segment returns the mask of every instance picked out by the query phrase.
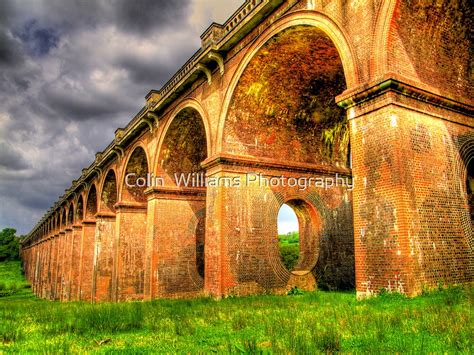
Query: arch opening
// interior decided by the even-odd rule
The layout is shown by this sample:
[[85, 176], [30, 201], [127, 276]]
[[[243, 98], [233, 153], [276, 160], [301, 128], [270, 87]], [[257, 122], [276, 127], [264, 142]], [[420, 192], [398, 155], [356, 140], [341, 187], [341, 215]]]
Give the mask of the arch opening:
[[66, 209], [67, 208], [63, 207], [61, 217], [61, 229], [64, 229], [65, 228], [67, 224], [66, 217]]
[[280, 259], [287, 270], [295, 274], [299, 275], [311, 272], [314, 268], [318, 260], [319, 252], [319, 244], [321, 224], [321, 219], [318, 213], [306, 202], [300, 199], [294, 199], [286, 202], [281, 207], [278, 216], [279, 243]]
[[59, 231], [60, 227], [60, 216], [57, 212], [55, 215], [54, 222], [54, 228], [56, 232]]
[[84, 214], [83, 207], [83, 200], [82, 195], [81, 195], [78, 200], [76, 210], [76, 215], [75, 219], [76, 223], [79, 223], [83, 221]]
[[201, 163], [207, 158], [207, 142], [205, 129], [203, 120], [198, 111], [192, 108], [186, 108], [179, 112], [173, 120], [167, 132], [161, 148], [159, 159], [159, 165], [164, 175], [166, 185], [179, 185], [179, 177], [186, 178], [194, 174], [202, 173]]
[[147, 155], [142, 147], [137, 147], [133, 152], [128, 161], [124, 180], [125, 178], [122, 196], [122, 201], [131, 202], [146, 202], [145, 191], [147, 187], [147, 177], [149, 172]]
[[94, 218], [97, 212], [97, 193], [95, 185], [92, 185], [89, 191], [89, 193], [87, 199], [86, 214], [86, 218]]
[[278, 216], [278, 235], [280, 255], [281, 261], [290, 272], [296, 265], [300, 256], [299, 224], [295, 211], [288, 205], [284, 204], [280, 209]]
[[72, 202], [69, 206], [68, 213], [67, 221], [67, 225], [69, 226], [73, 224], [74, 214], [74, 208]]
[[336, 104], [335, 97], [340, 94], [347, 88], [342, 61], [338, 51], [331, 39], [320, 29], [310, 26], [301, 25], [288, 28], [272, 37], [253, 57], [240, 77], [232, 98], [224, 127], [223, 151], [239, 155], [248, 155], [295, 162], [321, 164], [349, 167], [349, 134], [345, 110]]
[[115, 172], [113, 170], [109, 170], [104, 181], [102, 190], [101, 201], [101, 210], [109, 212], [115, 212], [115, 205], [117, 202], [117, 185]]
[[208, 144], [204, 119], [196, 109], [191, 107], [186, 107], [177, 113], [170, 123], [162, 143], [158, 159], [158, 175], [163, 179], [162, 184], [169, 187], [186, 188], [194, 191], [194, 196], [202, 196], [198, 199], [192, 197], [182, 207], [182, 215], [187, 215], [192, 226], [193, 236], [193, 245], [189, 246], [189, 275], [195, 284], [200, 285], [205, 276], [205, 230], [206, 208], [204, 174], [201, 164], [208, 156]]

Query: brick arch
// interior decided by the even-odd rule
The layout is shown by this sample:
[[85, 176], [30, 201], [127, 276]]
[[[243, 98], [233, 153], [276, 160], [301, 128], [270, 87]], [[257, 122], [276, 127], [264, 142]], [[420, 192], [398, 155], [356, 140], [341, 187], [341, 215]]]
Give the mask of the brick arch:
[[58, 211], [56, 211], [54, 217], [54, 229], [55, 231], [59, 231], [60, 225], [60, 212]]
[[[267, 211], [269, 218], [272, 221], [271, 226], [272, 234], [276, 235], [268, 244], [268, 257], [275, 272], [283, 280], [287, 282], [290, 278], [290, 274], [295, 273], [299, 274], [304, 273], [310, 273], [316, 266], [319, 256], [319, 240], [324, 236], [322, 235], [325, 221], [326, 207], [322, 208], [311, 201], [311, 196], [303, 194], [276, 194], [275, 199]], [[298, 262], [293, 270], [287, 270], [280, 257], [277, 235], [277, 222], [279, 212], [284, 203], [291, 207], [297, 216], [300, 236], [300, 254]], [[318, 200], [319, 204], [324, 204]]]
[[[341, 58], [330, 38], [314, 26], [294, 26], [281, 31], [269, 40], [254, 56], [240, 78], [230, 104], [224, 128], [226, 137], [222, 144], [222, 152], [235, 155], [256, 157], [302, 163], [344, 166], [348, 166], [348, 133], [345, 110], [336, 104], [335, 97], [346, 89], [346, 85]], [[327, 132], [338, 132], [331, 144], [324, 144], [322, 136], [332, 134]]]
[[83, 194], [81, 193], [80, 193], [77, 198], [75, 212], [75, 219], [74, 217], [75, 223], [79, 223], [83, 221], [84, 217], [84, 208], [85, 210]]
[[209, 124], [204, 111], [200, 105], [194, 100], [187, 100], [180, 105], [174, 110], [163, 131], [156, 156], [156, 175], [159, 177], [166, 176], [166, 184], [170, 183], [173, 186], [174, 173], [197, 173], [202, 171], [200, 165], [208, 156], [211, 148]]
[[262, 34], [251, 46], [242, 60], [233, 76], [226, 92], [223, 106], [220, 115], [218, 127], [216, 150], [220, 152], [223, 145], [225, 124], [232, 99], [240, 80], [248, 65], [259, 51], [275, 36], [287, 29], [298, 26], [307, 26], [314, 27], [320, 30], [331, 40], [337, 51], [341, 59], [347, 87], [349, 89], [353, 88], [360, 84], [358, 67], [357, 67], [353, 48], [347, 39], [348, 37], [339, 25], [335, 21], [324, 14], [314, 11], [299, 11], [288, 15], [284, 16], [265, 31]]
[[[146, 202], [146, 198], [144, 194], [146, 187], [127, 188], [125, 179], [130, 172], [131, 173], [137, 174], [137, 178], [141, 177], [146, 178], [146, 175], [151, 171], [149, 162], [150, 162], [148, 150], [141, 142], [131, 148], [127, 157], [124, 162], [120, 184], [119, 193], [120, 198], [119, 199], [120, 202]], [[135, 183], [134, 179], [130, 179], [129, 183], [132, 185]]]
[[[205, 276], [205, 243], [206, 197], [205, 186], [189, 186], [181, 196], [177, 189], [174, 174], [205, 174], [201, 164], [208, 156], [212, 148], [210, 128], [206, 112], [196, 100], [186, 100], [175, 108], [166, 123], [160, 140], [155, 163], [157, 177], [162, 177], [166, 180], [164, 189], [168, 191], [169, 198], [166, 202], [161, 200], [160, 204], [168, 208], [168, 215], [171, 220], [179, 221], [173, 232], [162, 228], [157, 232], [156, 245], [173, 244], [176, 255], [161, 253], [158, 257], [178, 265], [172, 281], [171, 278], [165, 287], [168, 293], [176, 292], [180, 290], [186, 292], [202, 290]], [[173, 241], [179, 235], [179, 240]], [[160, 191], [159, 186], [156, 191]]]
[[199, 115], [204, 125], [205, 132], [207, 145], [207, 151], [209, 156], [213, 152], [214, 148], [212, 137], [211, 125], [207, 111], [203, 107], [200, 102], [192, 98], [183, 101], [173, 109], [172, 113], [168, 117], [160, 136], [158, 146], [154, 160], [154, 165], [155, 173], [159, 173], [159, 158], [161, 154], [163, 143], [173, 123], [176, 118], [183, 110], [190, 109], [195, 110]]
[[118, 201], [118, 186], [117, 175], [115, 169], [110, 168], [104, 176], [101, 186], [99, 204], [99, 210], [103, 212], [115, 212], [115, 208], [114, 206]]
[[67, 215], [66, 210], [66, 206], [63, 206], [61, 209], [61, 221], [60, 223], [61, 229], [64, 229], [66, 225], [66, 221]]
[[98, 210], [97, 188], [95, 183], [92, 183], [89, 188], [85, 205], [86, 206], [85, 211], [85, 218], [88, 219], [94, 218]]
[[69, 202], [67, 217], [67, 221], [66, 225], [69, 226], [71, 226], [74, 222], [74, 206], [73, 202]]

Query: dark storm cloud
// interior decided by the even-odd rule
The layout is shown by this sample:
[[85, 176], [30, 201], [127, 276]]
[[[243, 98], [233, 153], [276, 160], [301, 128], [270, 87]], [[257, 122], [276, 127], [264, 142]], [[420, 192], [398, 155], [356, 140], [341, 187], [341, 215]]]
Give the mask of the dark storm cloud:
[[31, 20], [23, 26], [20, 32], [16, 33], [16, 36], [20, 38], [25, 45], [29, 53], [33, 56], [43, 56], [49, 53], [51, 49], [57, 47], [59, 40], [59, 35], [54, 28], [43, 28], [39, 26], [36, 20]]
[[12, 14], [9, 3], [6, 1], [0, 1], [0, 68], [6, 65], [10, 66], [20, 62], [23, 60], [23, 56], [21, 48], [21, 43], [15, 40], [15, 39], [9, 31], [8, 26], [9, 19], [10, 19]]
[[127, 105], [127, 101], [117, 95], [97, 95], [93, 93], [84, 93], [81, 95], [75, 95], [74, 90], [67, 90], [67, 88], [55, 87], [45, 87], [40, 96], [41, 102], [47, 104], [42, 108], [47, 110], [52, 108], [51, 116], [54, 115], [58, 118], [69, 120], [88, 120], [111, 115], [133, 109], [136, 105], [131, 104]]
[[0, 66], [11, 65], [15, 64], [22, 60], [22, 54], [19, 47], [16, 42], [14, 38], [5, 30], [7, 29], [0, 27]]
[[0, 142], [0, 168], [4, 168], [10, 170], [21, 170], [25, 169], [29, 166], [20, 153], [16, 151], [9, 145], [4, 142]]
[[108, 2], [115, 11], [116, 21], [126, 30], [141, 33], [146, 33], [159, 26], [169, 25], [178, 20], [189, 5], [189, 0], [176, 0], [172, 1], [166, 0], [136, 0], [132, 1], [126, 0], [113, 0]]

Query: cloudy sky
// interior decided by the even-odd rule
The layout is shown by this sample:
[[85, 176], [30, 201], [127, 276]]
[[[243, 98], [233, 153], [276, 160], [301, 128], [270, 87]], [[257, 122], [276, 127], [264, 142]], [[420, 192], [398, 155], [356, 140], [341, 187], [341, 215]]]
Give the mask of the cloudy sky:
[[92, 161], [96, 152], [104, 149], [112, 140], [116, 128], [125, 126], [144, 104], [144, 96], [152, 89], [159, 89], [200, 46], [200, 35], [212, 21], [224, 22], [244, 0], [0, 0], [0, 228], [13, 227], [21, 234], [27, 233], [72, 182]]

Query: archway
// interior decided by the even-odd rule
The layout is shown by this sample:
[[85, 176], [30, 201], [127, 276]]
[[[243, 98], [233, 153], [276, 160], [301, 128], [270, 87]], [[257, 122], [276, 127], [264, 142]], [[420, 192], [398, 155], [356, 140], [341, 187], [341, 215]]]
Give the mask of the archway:
[[63, 206], [61, 216], [61, 227], [60, 227], [62, 231], [66, 226], [67, 224], [66, 206]]
[[[164, 211], [165, 215], [154, 214], [160, 222], [155, 238], [156, 242], [154, 250], [158, 252], [157, 259], [165, 261], [176, 268], [171, 276], [159, 281], [163, 286], [158, 292], [166, 295], [184, 292], [193, 292], [201, 290], [204, 284], [205, 272], [205, 234], [206, 202], [206, 188], [204, 171], [200, 164], [208, 157], [208, 146], [206, 130], [204, 119], [199, 111], [195, 107], [186, 106], [179, 109], [171, 117], [165, 132], [158, 155], [157, 176], [162, 178], [162, 186], [158, 188], [156, 196], [156, 208]], [[166, 226], [166, 217], [179, 222], [179, 226]], [[171, 245], [166, 252], [162, 252], [164, 245]], [[159, 197], [159, 194], [166, 191], [167, 198]]]
[[317, 28], [308, 26], [295, 26], [287, 29], [273, 36], [253, 57], [244, 71], [234, 92], [224, 128], [223, 150], [229, 153], [277, 159], [284, 159], [288, 161], [339, 166], [348, 166], [348, 152], [349, 140], [345, 110], [337, 106], [334, 98], [346, 89], [343, 65], [336, 48], [330, 38]]
[[[343, 284], [334, 278], [353, 280], [355, 275], [352, 203], [352, 195], [348, 188], [351, 176], [349, 129], [345, 110], [337, 105], [335, 98], [347, 89], [345, 68], [339, 49], [329, 34], [318, 27], [302, 24], [296, 24], [273, 34], [265, 43], [251, 51], [252, 57], [243, 61], [246, 65], [238, 79], [230, 99], [222, 136], [222, 152], [226, 159], [233, 159], [251, 173], [256, 171], [264, 176], [244, 193], [249, 196], [247, 202], [231, 191], [225, 200], [239, 200], [247, 214], [235, 221], [240, 224], [246, 217], [254, 228], [241, 232], [245, 225], [233, 227], [244, 239], [239, 245], [229, 244], [236, 249], [229, 252], [246, 257], [237, 259], [238, 280], [243, 283], [256, 282], [261, 289], [280, 289], [303, 283], [310, 283], [309, 277], [297, 279], [298, 275], [314, 275], [317, 282], [322, 278], [320, 270], [331, 270], [332, 277], [323, 276], [332, 283]], [[282, 200], [293, 208], [298, 216], [300, 231], [299, 257], [291, 273], [276, 262], [273, 248], [266, 257], [270, 267], [262, 266], [261, 244], [274, 243], [276, 237], [269, 232], [274, 230], [274, 205], [281, 206]], [[315, 205], [303, 201], [318, 201], [318, 214], [314, 209]], [[273, 185], [270, 181], [281, 176], [282, 180]], [[267, 216], [259, 216], [266, 210]]]
[[77, 202], [76, 213], [75, 222], [78, 223], [82, 222], [84, 217], [83, 204], [83, 200], [82, 195], [80, 195]]
[[113, 286], [114, 298], [123, 301], [127, 301], [143, 299], [148, 282], [145, 274], [149, 272], [146, 264], [149, 259], [147, 253], [147, 218], [148, 210], [147, 197], [144, 192], [148, 189], [147, 182], [149, 171], [148, 157], [144, 147], [136, 146], [131, 152], [124, 169], [120, 199], [116, 206], [115, 212], [117, 221], [120, 226], [118, 232], [117, 256], [115, 260], [116, 268], [116, 279]]
[[113, 279], [116, 272], [115, 268], [116, 262], [116, 248], [115, 244], [116, 224], [117, 185], [116, 175], [114, 170], [110, 169], [106, 175], [102, 185], [100, 200], [100, 211], [97, 215], [97, 223], [95, 237], [95, 258], [94, 269], [93, 296], [96, 301], [111, 301], [115, 298], [116, 292], [114, 288], [116, 284]]
[[147, 176], [149, 172], [147, 155], [142, 147], [138, 146], [134, 150], [129, 159], [126, 166], [121, 201], [126, 202], [146, 202], [146, 198], [144, 192], [147, 188], [146, 183]]
[[[165, 185], [177, 185], [185, 187], [184, 180], [179, 177], [188, 177], [192, 175], [196, 176], [203, 171], [201, 164], [207, 157], [207, 145], [206, 134], [203, 120], [198, 111], [193, 108], [185, 108], [176, 115], [168, 128], [160, 150], [159, 161], [160, 170], [165, 176], [166, 180]], [[188, 187], [201, 187], [191, 181]]]
[[97, 193], [95, 185], [94, 184], [90, 187], [87, 199], [86, 214], [86, 218], [88, 219], [94, 219], [97, 212]]
[[68, 210], [67, 225], [70, 226], [74, 223], [74, 205], [71, 203], [70, 202]]
[[114, 170], [109, 170], [104, 181], [102, 189], [101, 200], [101, 210], [109, 212], [115, 212], [115, 205], [117, 202], [117, 185], [116, 176]]
[[300, 256], [300, 248], [299, 225], [297, 216], [295, 212], [288, 204], [284, 204], [280, 209], [278, 215], [278, 239], [279, 243], [280, 257], [287, 270], [292, 271], [297, 264]]

